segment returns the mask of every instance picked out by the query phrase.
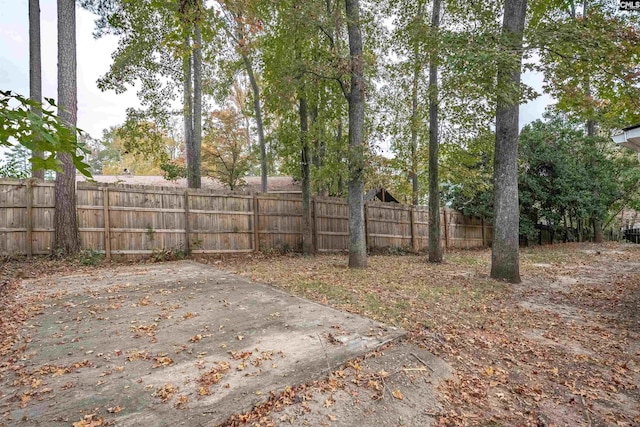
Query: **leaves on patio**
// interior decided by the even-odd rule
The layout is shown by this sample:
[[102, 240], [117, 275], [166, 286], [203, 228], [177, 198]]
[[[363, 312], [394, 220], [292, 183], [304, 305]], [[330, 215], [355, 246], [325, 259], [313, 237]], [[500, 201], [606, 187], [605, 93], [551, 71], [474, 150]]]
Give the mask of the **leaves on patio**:
[[154, 397], [160, 398], [162, 402], [166, 402], [172, 399], [173, 395], [178, 392], [179, 388], [169, 383], [168, 383], [163, 386], [159, 387], [153, 394]]
[[103, 418], [98, 416], [97, 414], [90, 414], [85, 416], [82, 420], [75, 422], [71, 425], [74, 427], [98, 427], [106, 425]]

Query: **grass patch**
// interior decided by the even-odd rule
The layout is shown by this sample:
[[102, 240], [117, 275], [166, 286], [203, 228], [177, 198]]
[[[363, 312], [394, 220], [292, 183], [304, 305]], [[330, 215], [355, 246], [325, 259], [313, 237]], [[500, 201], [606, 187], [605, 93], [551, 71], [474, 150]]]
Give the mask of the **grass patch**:
[[325, 303], [339, 304], [339, 305], [352, 303], [352, 295], [347, 289], [321, 282], [315, 281], [310, 282], [301, 282], [293, 288], [298, 291], [300, 296], [307, 297]]
[[455, 251], [449, 252], [445, 254], [445, 262], [461, 266], [476, 267], [487, 265], [487, 262], [490, 262], [490, 258], [487, 258], [487, 251], [470, 250], [466, 251], [458, 250], [460, 251]]

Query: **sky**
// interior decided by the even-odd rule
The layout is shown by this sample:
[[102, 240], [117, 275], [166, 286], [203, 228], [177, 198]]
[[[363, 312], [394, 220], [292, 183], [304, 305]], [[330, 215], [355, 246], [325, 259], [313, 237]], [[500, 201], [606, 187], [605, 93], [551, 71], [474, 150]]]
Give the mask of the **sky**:
[[[102, 92], [97, 86], [97, 79], [107, 72], [112, 61], [111, 54], [117, 46], [117, 38], [113, 36], [104, 37], [97, 40], [93, 38], [94, 22], [94, 15], [77, 7], [78, 109], [78, 127], [97, 138], [101, 137], [103, 129], [122, 123], [125, 118], [127, 108], [140, 106], [133, 89], [119, 95], [112, 91]], [[17, 92], [25, 96], [29, 96], [29, 47], [28, 24], [28, 0], [0, 0], [2, 11], [0, 15], [0, 88]], [[57, 98], [57, 12], [55, 0], [40, 0], [41, 14], [42, 87], [44, 97]]]
[[[117, 46], [117, 38], [112, 35], [95, 40], [92, 34], [94, 29], [94, 15], [77, 7], [78, 106], [78, 127], [87, 132], [94, 138], [101, 138], [103, 129], [124, 123], [127, 107], [140, 107], [134, 88], [120, 95], [112, 91], [102, 92], [97, 86], [97, 79], [107, 72], [112, 61], [111, 55]], [[28, 25], [28, 0], [0, 0], [2, 11], [0, 15], [0, 89], [9, 90], [28, 96], [29, 92], [29, 48]], [[42, 63], [42, 84], [44, 97], [57, 98], [57, 55], [56, 0], [40, 0], [41, 15]], [[520, 127], [529, 122], [541, 118], [546, 106], [553, 101], [548, 95], [542, 96], [522, 106], [520, 110]], [[527, 72], [523, 77], [523, 81], [541, 93], [543, 80], [541, 74]]]

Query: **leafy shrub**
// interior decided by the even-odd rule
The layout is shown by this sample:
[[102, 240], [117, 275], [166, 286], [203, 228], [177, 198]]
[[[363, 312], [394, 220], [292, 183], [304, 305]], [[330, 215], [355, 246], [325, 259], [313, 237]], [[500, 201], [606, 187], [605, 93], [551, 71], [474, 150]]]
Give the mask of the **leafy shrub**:
[[94, 250], [88, 249], [82, 249], [78, 257], [79, 261], [82, 265], [93, 266], [100, 264], [104, 258], [104, 254]]

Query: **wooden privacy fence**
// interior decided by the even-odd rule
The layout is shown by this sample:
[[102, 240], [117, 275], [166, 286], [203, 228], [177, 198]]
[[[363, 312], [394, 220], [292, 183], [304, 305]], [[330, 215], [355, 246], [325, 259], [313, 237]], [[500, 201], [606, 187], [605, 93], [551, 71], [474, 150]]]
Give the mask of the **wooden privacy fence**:
[[[300, 195], [260, 194], [231, 194], [201, 190], [141, 186], [86, 183], [79, 182], [77, 186], [77, 208], [81, 247], [110, 255], [142, 255], [161, 250], [183, 250], [198, 254], [231, 253], [276, 250], [300, 250], [302, 246], [302, 201]], [[49, 254], [53, 243], [54, 182], [0, 180], [0, 254]], [[367, 201], [365, 212], [367, 247], [373, 251], [394, 247], [424, 250], [428, 245], [428, 211], [426, 207]], [[340, 198], [313, 198], [311, 205], [312, 227], [317, 252], [347, 251], [349, 246], [348, 203]], [[443, 209], [441, 213], [442, 241], [445, 248], [467, 248], [488, 246], [492, 237], [492, 228], [481, 219], [470, 218], [450, 209]]]

